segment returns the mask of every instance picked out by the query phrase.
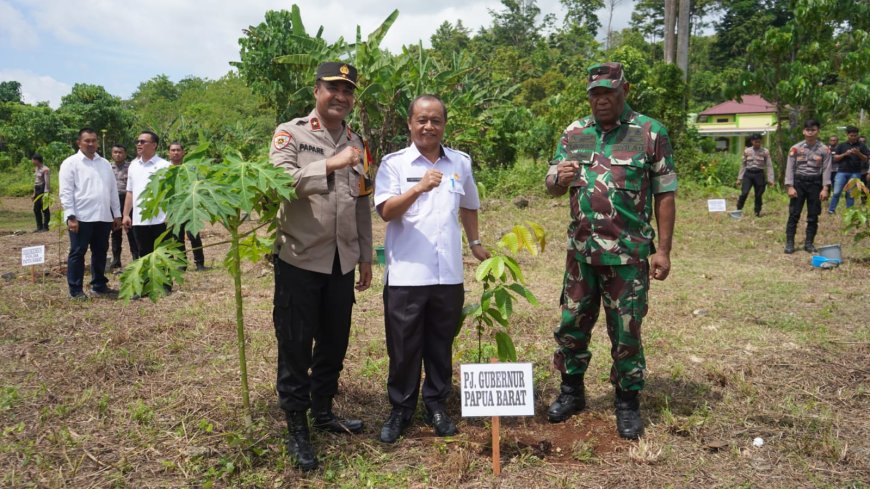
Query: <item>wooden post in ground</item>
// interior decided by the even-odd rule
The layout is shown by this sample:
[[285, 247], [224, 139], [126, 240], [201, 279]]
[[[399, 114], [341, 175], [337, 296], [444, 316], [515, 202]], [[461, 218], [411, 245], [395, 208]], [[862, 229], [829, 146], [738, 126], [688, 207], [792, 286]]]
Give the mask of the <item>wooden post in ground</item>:
[[[492, 435], [492, 466], [494, 475], [499, 476], [501, 471], [500, 462], [500, 416], [493, 416], [491, 425]], [[497, 358], [491, 358], [490, 363], [498, 363]]]

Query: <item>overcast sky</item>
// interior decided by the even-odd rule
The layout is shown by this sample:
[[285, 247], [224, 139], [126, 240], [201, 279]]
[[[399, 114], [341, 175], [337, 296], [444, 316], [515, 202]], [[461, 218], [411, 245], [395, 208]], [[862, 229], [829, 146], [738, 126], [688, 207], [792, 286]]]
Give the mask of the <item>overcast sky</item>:
[[[176, 82], [189, 75], [212, 79], [220, 78], [230, 70], [229, 62], [239, 60], [238, 40], [244, 28], [261, 23], [267, 10], [291, 9], [292, 1], [266, 0], [215, 0], [208, 2], [194, 2], [190, 0], [150, 0], [134, 2], [127, 0], [0, 0], [0, 81], [13, 80], [20, 81], [25, 102], [47, 101], [56, 108], [75, 83], [99, 84], [115, 95], [128, 99], [140, 83], [163, 73]], [[323, 24], [325, 39], [333, 41], [340, 36], [353, 41], [357, 24], [365, 36], [380, 25], [394, 8], [401, 12], [382, 44], [395, 53], [404, 45], [415, 44], [421, 40], [428, 47], [430, 37], [442, 22], [461, 19], [464, 25], [476, 32], [480, 26], [492, 24], [488, 9], [500, 10], [499, 0], [441, 0], [436, 2], [359, 0], [352, 2], [297, 0], [306, 29], [313, 34]], [[612, 29], [618, 30], [627, 26], [634, 0], [617, 0]], [[542, 13], [555, 13], [561, 20], [562, 10], [558, 0], [538, 0]], [[603, 25], [607, 24], [607, 12], [603, 10], [598, 14]]]

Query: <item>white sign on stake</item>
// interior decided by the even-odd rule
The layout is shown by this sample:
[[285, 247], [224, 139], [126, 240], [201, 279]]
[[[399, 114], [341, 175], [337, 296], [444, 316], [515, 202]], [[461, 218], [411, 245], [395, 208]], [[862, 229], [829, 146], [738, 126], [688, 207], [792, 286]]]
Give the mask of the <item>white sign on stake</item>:
[[531, 363], [491, 363], [489, 364], [462, 364], [460, 377], [462, 409], [462, 417], [521, 416], [534, 416], [533, 376]]
[[27, 247], [21, 248], [21, 262], [22, 266], [28, 266], [42, 264], [45, 262], [45, 245], [37, 245], [39, 246]]
[[708, 199], [707, 203], [709, 212], [726, 212], [726, 199]]

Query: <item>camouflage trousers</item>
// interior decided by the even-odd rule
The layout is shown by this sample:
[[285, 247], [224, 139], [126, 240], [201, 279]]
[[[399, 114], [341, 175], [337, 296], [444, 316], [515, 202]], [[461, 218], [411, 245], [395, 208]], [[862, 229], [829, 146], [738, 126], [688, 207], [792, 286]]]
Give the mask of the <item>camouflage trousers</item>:
[[602, 301], [604, 306], [608, 334], [610, 339], [612, 364], [610, 378], [611, 383], [625, 391], [642, 389], [644, 384], [645, 359], [641, 339], [641, 323], [648, 310], [647, 294], [649, 287], [649, 263], [645, 260], [639, 264], [605, 266], [589, 265], [576, 251], [569, 251], [566, 262], [566, 269], [561, 300], [562, 314], [560, 324], [554, 335], [559, 346], [554, 355], [554, 366], [563, 373], [570, 375], [584, 375], [591, 359], [589, 344], [593, 328], [598, 318]]

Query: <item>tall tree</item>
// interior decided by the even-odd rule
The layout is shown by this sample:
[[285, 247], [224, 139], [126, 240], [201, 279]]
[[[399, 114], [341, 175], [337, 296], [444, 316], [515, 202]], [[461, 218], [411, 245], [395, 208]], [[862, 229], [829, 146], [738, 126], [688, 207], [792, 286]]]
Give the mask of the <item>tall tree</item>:
[[22, 103], [21, 83], [17, 81], [11, 80], [9, 81], [4, 81], [0, 82], [0, 103], [9, 102]]
[[124, 107], [120, 98], [110, 94], [101, 85], [83, 84], [74, 84], [71, 93], [62, 98], [57, 114], [64, 122], [70, 132], [65, 135], [65, 140], [71, 143], [74, 139], [74, 135], [81, 127], [90, 127], [100, 132], [106, 141], [116, 141], [123, 140], [130, 128], [132, 117], [131, 112]]
[[566, 14], [564, 18], [564, 22], [567, 27], [577, 26], [595, 36], [601, 28], [601, 23], [596, 12], [605, 7], [604, 0], [560, 0], [560, 2], [566, 9]]

